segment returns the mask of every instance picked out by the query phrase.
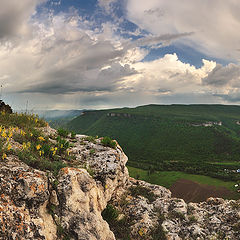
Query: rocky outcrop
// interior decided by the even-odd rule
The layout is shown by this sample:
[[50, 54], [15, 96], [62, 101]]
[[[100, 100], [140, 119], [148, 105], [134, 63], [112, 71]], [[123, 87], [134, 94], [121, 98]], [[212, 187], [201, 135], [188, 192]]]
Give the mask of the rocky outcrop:
[[46, 173], [33, 169], [20, 161], [15, 156], [11, 156], [5, 161], [1, 161], [0, 168], [0, 239], [56, 239], [56, 226], [50, 214], [48, 214], [46, 207], [48, 203], [50, 194], [49, 191], [48, 179]]
[[[84, 136], [78, 135], [74, 141], [68, 138], [71, 143], [70, 151], [73, 156], [71, 167], [62, 168], [56, 177], [49, 171], [43, 172], [33, 168], [20, 161], [16, 155], [10, 155], [5, 159], [0, 161], [0, 239], [44, 239], [51, 240], [60, 239], [105, 240], [124, 239], [116, 231], [111, 222], [107, 223], [103, 218], [101, 214], [109, 203], [116, 209], [118, 215], [114, 221], [118, 225], [123, 226], [122, 232], [126, 231], [129, 239], [239, 239], [240, 227], [240, 201], [226, 200], [218, 198], [211, 198], [201, 203], [186, 203], [181, 199], [171, 198], [171, 192], [166, 188], [130, 178], [126, 166], [127, 158], [119, 144], [115, 149], [108, 147], [104, 147], [99, 139], [91, 141]], [[49, 127], [41, 130], [47, 135], [53, 135], [57, 133]]]
[[[61, 239], [104, 240], [114, 240], [115, 237], [107, 222], [103, 220], [101, 214], [116, 189], [123, 187], [128, 179], [128, 172], [125, 166], [127, 159], [119, 145], [114, 149], [102, 146], [98, 138], [94, 143], [84, 139], [84, 136], [77, 136], [77, 142], [76, 140], [70, 150], [74, 156], [74, 167], [68, 167], [61, 169], [57, 177], [53, 176], [50, 172], [44, 172], [31, 168], [19, 160], [17, 156], [9, 156], [5, 159], [0, 161], [0, 239]], [[43, 129], [46, 134], [54, 134], [56, 132], [49, 128]], [[13, 149], [16, 144], [12, 141]]]

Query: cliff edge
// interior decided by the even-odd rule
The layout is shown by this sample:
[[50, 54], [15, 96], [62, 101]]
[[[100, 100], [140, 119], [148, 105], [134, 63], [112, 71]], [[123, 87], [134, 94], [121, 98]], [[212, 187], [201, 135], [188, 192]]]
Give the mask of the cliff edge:
[[[127, 157], [119, 145], [107, 146], [101, 139], [78, 135], [74, 136], [66, 135], [64, 139], [59, 137], [59, 133], [48, 126], [38, 125], [32, 132], [13, 126], [0, 126], [1, 137], [0, 184], [0, 239], [20, 239], [45, 239], [49, 240], [62, 239], [97, 240], [132, 239], [240, 239], [240, 201], [228, 200], [217, 198], [209, 198], [206, 202], [186, 204], [182, 199], [171, 198], [171, 192], [166, 188], [130, 178], [126, 167]], [[35, 145], [31, 146], [31, 138], [35, 138]], [[47, 155], [50, 163], [46, 162], [46, 158], [41, 157]], [[51, 164], [57, 166], [52, 171]], [[38, 122], [35, 118], [30, 121]], [[37, 128], [38, 134], [33, 131]], [[47, 141], [49, 148], [45, 146]], [[27, 154], [31, 150], [31, 155]]]

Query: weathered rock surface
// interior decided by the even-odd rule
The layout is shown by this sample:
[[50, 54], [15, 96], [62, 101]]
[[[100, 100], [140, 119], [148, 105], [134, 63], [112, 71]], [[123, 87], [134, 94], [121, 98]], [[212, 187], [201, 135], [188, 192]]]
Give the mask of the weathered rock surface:
[[6, 161], [1, 161], [0, 166], [0, 239], [56, 239], [56, 226], [51, 216], [47, 212], [46, 208], [49, 198], [48, 181], [46, 173], [31, 168], [19, 161], [16, 157], [12, 156]]
[[[57, 177], [48, 172], [43, 172], [32, 168], [23, 163], [15, 156], [9, 156], [4, 160], [0, 160], [0, 240], [13, 239], [45, 239], [49, 240], [62, 239], [97, 240], [108, 240], [121, 239], [111, 231], [107, 222], [103, 220], [101, 213], [106, 207], [109, 202], [119, 211], [118, 221], [128, 219], [129, 237], [134, 239], [240, 239], [240, 201], [227, 200], [211, 198], [201, 203], [186, 203], [181, 199], [171, 198], [171, 192], [163, 187], [130, 178], [126, 167], [127, 157], [119, 146], [115, 149], [102, 146], [99, 139], [94, 142], [87, 141], [84, 137], [79, 135], [70, 150], [76, 157], [74, 161], [74, 167], [62, 168]], [[55, 130], [48, 128], [44, 130], [45, 134], [55, 134]]]

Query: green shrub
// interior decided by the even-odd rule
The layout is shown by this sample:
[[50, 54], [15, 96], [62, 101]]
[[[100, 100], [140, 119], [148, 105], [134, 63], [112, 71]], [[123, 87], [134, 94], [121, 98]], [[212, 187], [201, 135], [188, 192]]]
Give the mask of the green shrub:
[[94, 155], [95, 153], [95, 149], [90, 149], [90, 155]]
[[59, 128], [57, 131], [59, 136], [66, 138], [69, 134], [69, 131], [63, 128]]
[[110, 204], [109, 203], [103, 211], [102, 214], [103, 219], [107, 221], [108, 222], [110, 222], [116, 220], [119, 214], [117, 210], [113, 205]]
[[73, 131], [71, 131], [71, 138], [74, 139], [75, 139], [76, 135], [77, 134]]
[[101, 144], [102, 142], [103, 146], [114, 148], [116, 148], [116, 141], [113, 140], [109, 137], [104, 137], [101, 139]]
[[57, 140], [58, 148], [60, 153], [62, 153], [67, 150], [70, 146], [70, 144], [66, 139], [62, 138], [59, 136], [58, 135]]
[[58, 173], [62, 168], [63, 168], [67, 166], [66, 164], [61, 161], [53, 161], [49, 159], [41, 158], [36, 154], [38, 153], [34, 153], [27, 151], [18, 151], [17, 154], [20, 160], [21, 160], [31, 167], [44, 171], [48, 170], [52, 172], [56, 177]]
[[96, 138], [92, 136], [88, 136], [83, 138], [84, 141], [88, 141], [94, 143], [96, 143]]
[[109, 225], [111, 230], [114, 234], [116, 238], [116, 239], [123, 240], [131, 240], [130, 235], [130, 227], [132, 224], [131, 219], [128, 217], [124, 217], [123, 219], [119, 220], [118, 219], [119, 214], [118, 210], [113, 206], [114, 205], [108, 204], [106, 208], [103, 210], [102, 215], [103, 219], [108, 222]]
[[195, 216], [194, 215], [190, 215], [192, 216], [189, 216], [189, 221], [190, 223], [194, 223], [198, 221], [197, 220]]

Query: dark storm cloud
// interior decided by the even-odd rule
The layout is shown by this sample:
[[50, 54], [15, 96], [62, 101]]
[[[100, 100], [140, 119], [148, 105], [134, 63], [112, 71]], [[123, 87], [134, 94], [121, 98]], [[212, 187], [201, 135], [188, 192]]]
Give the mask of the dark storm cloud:
[[97, 87], [93, 86], [85, 87], [81, 88], [75, 85], [63, 84], [64, 83], [54, 82], [47, 82], [37, 85], [36, 85], [25, 90], [19, 91], [19, 93], [34, 93], [53, 94], [66, 94], [80, 92], [105, 92], [112, 91], [113, 89], [109, 87]]
[[130, 76], [138, 72], [127, 64], [123, 66], [118, 63], [113, 63], [109, 68], [99, 71], [95, 77], [93, 78], [90, 77], [90, 72], [76, 69], [55, 71], [50, 72], [45, 76], [47, 79], [51, 79], [51, 81], [43, 82], [29, 86], [25, 89], [18, 92], [20, 93], [34, 93], [57, 94], [64, 94], [80, 92], [108, 92], [116, 90], [118, 86], [117, 85], [120, 80], [121, 83], [121, 79], [127, 76]]
[[219, 64], [217, 64], [215, 68], [208, 74], [208, 76], [202, 79], [202, 83], [205, 85], [210, 85], [220, 87], [229, 84], [233, 86], [239, 86], [238, 80], [239, 82], [240, 78], [240, 67], [239, 65], [231, 64], [226, 65], [228, 66], [223, 66]]

